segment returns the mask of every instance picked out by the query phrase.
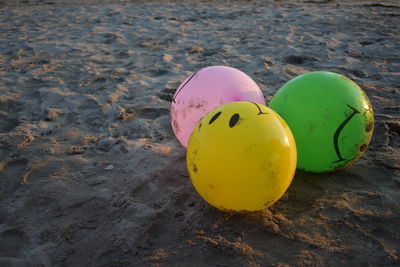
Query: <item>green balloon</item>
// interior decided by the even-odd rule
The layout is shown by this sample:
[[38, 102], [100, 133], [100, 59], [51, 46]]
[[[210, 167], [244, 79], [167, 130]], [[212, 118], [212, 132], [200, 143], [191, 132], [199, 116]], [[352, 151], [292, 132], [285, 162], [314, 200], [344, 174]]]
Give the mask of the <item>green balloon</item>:
[[270, 103], [270, 108], [276, 111], [288, 124], [294, 136], [298, 153], [297, 167], [302, 170], [313, 172], [328, 172], [338, 170], [354, 162], [366, 149], [371, 139], [374, 126], [374, 119], [372, 107], [366, 94], [355, 82], [344, 76], [330, 72], [311, 72], [296, 77], [285, 84], [274, 95]]

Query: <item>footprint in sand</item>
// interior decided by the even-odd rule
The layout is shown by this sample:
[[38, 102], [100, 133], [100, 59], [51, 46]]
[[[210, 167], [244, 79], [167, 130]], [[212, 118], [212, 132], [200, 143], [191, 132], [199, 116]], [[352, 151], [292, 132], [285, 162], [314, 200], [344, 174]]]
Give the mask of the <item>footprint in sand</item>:
[[0, 113], [0, 133], [6, 133], [14, 129], [18, 124], [18, 120], [15, 119], [8, 116], [4, 114]]
[[297, 65], [301, 65], [307, 63], [315, 61], [319, 61], [319, 59], [311, 56], [300, 55], [300, 56], [295, 55], [291, 55], [284, 58], [285, 62], [285, 63]]
[[28, 237], [26, 233], [22, 231], [15, 228], [1, 232], [0, 237], [0, 257], [17, 257], [26, 245], [30, 243], [29, 237]]
[[158, 93], [158, 97], [163, 100], [170, 102], [172, 102], [175, 91], [175, 89], [166, 89], [168, 88], [164, 89], [160, 92]]
[[163, 115], [167, 115], [169, 114], [169, 110], [165, 108], [151, 108], [145, 107], [147, 108], [138, 109], [137, 112], [138, 116], [147, 119], [154, 120]]

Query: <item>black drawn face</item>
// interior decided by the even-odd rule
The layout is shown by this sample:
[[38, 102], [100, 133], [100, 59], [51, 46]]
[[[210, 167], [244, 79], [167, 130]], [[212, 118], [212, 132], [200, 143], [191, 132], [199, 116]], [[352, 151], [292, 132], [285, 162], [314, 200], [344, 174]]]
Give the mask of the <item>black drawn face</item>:
[[[241, 118], [240, 114], [238, 113], [234, 113], [234, 114], [230, 116], [229, 123], [228, 121], [229, 128], [232, 128], [236, 126], [239, 122]], [[222, 112], [223, 111], [218, 111], [218, 112], [214, 114], [211, 118], [208, 123], [210, 125], [213, 123], [221, 116]], [[257, 107], [258, 111], [259, 112], [255, 115], [260, 115], [269, 114], [267, 113], [262, 111], [259, 105], [255, 103], [251, 102]]]
[[[240, 118], [240, 115], [237, 113], [233, 114], [230, 118], [229, 123], [229, 127], [232, 128], [237, 124]], [[209, 125], [211, 124], [218, 119], [218, 117], [222, 114], [221, 110], [220, 112], [218, 112], [210, 119], [209, 124]]]
[[210, 112], [200, 120], [192, 134], [189, 143], [186, 156], [188, 169], [192, 182], [196, 189], [204, 198], [209, 203], [221, 209], [248, 210], [262, 209], [274, 203], [283, 193], [289, 185], [294, 173], [296, 162], [296, 153], [295, 144], [286, 124], [271, 110], [264, 106], [254, 103], [241, 101], [226, 104]]
[[340, 151], [339, 144], [339, 140], [340, 134], [344, 128], [350, 121], [355, 115], [360, 113], [358, 110], [353, 107], [349, 105], [347, 105], [353, 112], [339, 125], [334, 134], [333, 139], [333, 143], [335, 150], [336, 153], [338, 157], [338, 160], [333, 161], [332, 163], [335, 163], [347, 160], [348, 159], [343, 158]]
[[[346, 105], [352, 112], [348, 115], [346, 119], [340, 124], [338, 126], [333, 136], [333, 145], [337, 156], [337, 160], [332, 161], [331, 163], [336, 163], [353, 160], [355, 156], [356, 157], [367, 149], [369, 140], [368, 135], [369, 137], [372, 135], [373, 125], [373, 113], [370, 105], [367, 101], [359, 110], [350, 105]], [[354, 132], [353, 134], [357, 135], [361, 135], [361, 140], [357, 141], [360, 143], [355, 143], [352, 145], [359, 148], [359, 152], [351, 158], [347, 158], [343, 156], [343, 152], [340, 147], [340, 138], [341, 134], [346, 127], [350, 122], [357, 118], [359, 121], [362, 120], [365, 126], [363, 130], [365, 132]], [[347, 143], [346, 145], [347, 147], [352, 144]]]
[[191, 81], [200, 71], [198, 71], [194, 73], [190, 76], [189, 77], [184, 84], [179, 87], [178, 87], [177, 91], [174, 96], [172, 100], [172, 102], [176, 103], [176, 99], [178, 96], [180, 94], [187, 84], [189, 84]]

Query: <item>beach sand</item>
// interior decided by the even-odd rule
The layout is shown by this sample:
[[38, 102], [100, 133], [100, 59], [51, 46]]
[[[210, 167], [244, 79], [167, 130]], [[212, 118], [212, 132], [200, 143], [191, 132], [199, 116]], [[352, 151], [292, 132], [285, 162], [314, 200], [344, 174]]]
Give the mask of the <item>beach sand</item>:
[[[400, 4], [396, 1], [213, 1], [196, 2], [94, 1], [0, 1], [0, 266], [400, 266]], [[174, 137], [170, 124], [169, 111], [172, 97], [180, 81], [198, 69], [211, 65], [227, 65], [243, 70], [259, 84], [268, 103], [272, 96], [285, 82], [302, 73], [320, 70], [336, 72], [351, 78], [363, 88], [371, 100], [375, 114], [375, 131], [370, 147], [358, 161], [346, 169], [331, 174], [314, 174], [298, 171], [287, 193], [273, 206], [260, 212], [232, 214], [222, 212], [205, 203], [194, 190], [186, 169], [185, 150]]]

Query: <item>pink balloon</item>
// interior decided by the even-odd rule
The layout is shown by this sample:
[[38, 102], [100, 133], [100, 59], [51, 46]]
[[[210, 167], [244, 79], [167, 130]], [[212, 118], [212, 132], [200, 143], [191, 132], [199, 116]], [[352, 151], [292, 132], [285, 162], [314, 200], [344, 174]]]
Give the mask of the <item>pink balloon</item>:
[[221, 105], [232, 102], [239, 101], [245, 101], [254, 102], [266, 105], [264, 97], [259, 87], [248, 75], [237, 69], [225, 66], [211, 66], [202, 69], [192, 74], [181, 83], [177, 89], [173, 98], [171, 109], [171, 122], [174, 133], [181, 144], [186, 147], [191, 134], [197, 123], [205, 114]]

